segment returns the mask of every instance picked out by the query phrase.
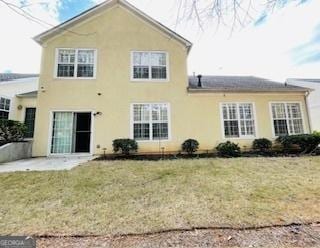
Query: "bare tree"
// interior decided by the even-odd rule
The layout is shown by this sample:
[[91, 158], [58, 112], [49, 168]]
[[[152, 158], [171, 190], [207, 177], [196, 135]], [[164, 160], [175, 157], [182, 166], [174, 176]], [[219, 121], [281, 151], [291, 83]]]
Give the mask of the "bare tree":
[[295, 2], [299, 4], [309, 0], [176, 0], [177, 10], [176, 26], [183, 22], [190, 22], [188, 21], [196, 22], [200, 29], [203, 30], [214, 22], [219, 26], [222, 24], [228, 26], [233, 30], [237, 27], [242, 27], [257, 19], [261, 16], [266, 16], [272, 12], [277, 8], [281, 8], [290, 3]]
[[[259, 16], [266, 16], [274, 10], [274, 9], [283, 7], [291, 2], [295, 2], [299, 4], [311, 0], [173, 0], [176, 4], [175, 8], [177, 9], [176, 27], [183, 22], [196, 22], [200, 29], [203, 30], [214, 22], [218, 28], [222, 24], [231, 27], [231, 31], [238, 27], [242, 27], [259, 18]], [[40, 4], [40, 2], [31, 4], [23, 4], [23, 1], [19, 4], [15, 4], [15, 1], [9, 0], [0, 0], [0, 4], [4, 4], [15, 13], [24, 17], [30, 21], [38, 24], [46, 28], [49, 28], [55, 26], [31, 14], [26, 8], [35, 4]], [[65, 30], [78, 35], [83, 35], [85, 36], [93, 34], [82, 34], [74, 32], [70, 30]]]

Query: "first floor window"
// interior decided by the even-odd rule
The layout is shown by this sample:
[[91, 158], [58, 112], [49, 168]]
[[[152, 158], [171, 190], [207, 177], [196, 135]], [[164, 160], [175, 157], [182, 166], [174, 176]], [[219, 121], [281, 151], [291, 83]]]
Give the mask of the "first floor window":
[[222, 113], [224, 133], [225, 138], [230, 138], [251, 137], [255, 137], [255, 120], [253, 110], [253, 103], [222, 103]]
[[132, 69], [133, 79], [150, 79], [154, 80], [156, 79], [163, 80], [167, 79], [167, 53], [165, 52], [133, 52], [132, 55], [132, 61], [133, 65]]
[[10, 99], [4, 98], [5, 97], [0, 97], [0, 120], [5, 120], [9, 118], [10, 104], [11, 103]]
[[169, 125], [168, 108], [168, 104], [155, 104], [134, 104], [132, 109], [133, 121], [133, 138], [137, 140], [167, 140], [169, 137]]
[[94, 49], [58, 49], [57, 62], [57, 77], [78, 78], [93, 78], [95, 69], [95, 58], [96, 54]]
[[274, 132], [275, 136], [281, 136], [297, 134], [302, 134], [304, 133], [302, 116], [300, 104], [298, 103], [273, 103], [271, 104], [272, 112], [273, 124], [274, 128]]

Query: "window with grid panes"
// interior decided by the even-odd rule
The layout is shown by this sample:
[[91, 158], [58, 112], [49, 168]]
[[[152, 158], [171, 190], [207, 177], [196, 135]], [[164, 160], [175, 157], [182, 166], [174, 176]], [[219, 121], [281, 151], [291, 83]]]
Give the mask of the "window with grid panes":
[[137, 140], [167, 140], [169, 137], [169, 129], [168, 108], [168, 104], [155, 104], [133, 104], [133, 138]]
[[229, 138], [254, 137], [255, 135], [255, 122], [253, 110], [253, 104], [249, 103], [222, 103], [222, 113], [224, 133], [225, 138]]
[[299, 103], [271, 103], [273, 123], [274, 132], [275, 136], [281, 136], [297, 134], [303, 134], [304, 132], [303, 125], [303, 121], [302, 117], [301, 108]]
[[95, 76], [96, 62], [95, 64], [96, 58], [96, 53], [94, 49], [57, 49], [57, 77], [66, 78], [94, 78]]
[[10, 106], [11, 100], [7, 98], [3, 97], [0, 97], [0, 120], [7, 120], [9, 117]]
[[152, 80], [166, 80], [167, 78], [167, 53], [165, 52], [133, 52], [132, 55], [132, 75], [133, 79]]

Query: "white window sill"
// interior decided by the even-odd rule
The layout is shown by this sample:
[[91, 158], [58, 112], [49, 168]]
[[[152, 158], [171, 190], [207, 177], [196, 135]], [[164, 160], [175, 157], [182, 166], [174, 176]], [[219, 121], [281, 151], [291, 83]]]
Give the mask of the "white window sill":
[[95, 77], [55, 77], [56, 80], [94, 80], [97, 78]]
[[131, 79], [130, 81], [133, 83], [167, 83], [170, 81], [167, 79]]
[[163, 139], [161, 140], [134, 140], [138, 143], [154, 143], [165, 142], [169, 142], [172, 140], [170, 139], [164, 139], [166, 140]]
[[82, 157], [91, 156], [94, 154], [90, 153], [51, 153], [47, 156], [52, 158], [57, 157]]
[[241, 136], [239, 137], [233, 137], [227, 138], [229, 137], [223, 137], [224, 140], [253, 140], [258, 138], [254, 136]]

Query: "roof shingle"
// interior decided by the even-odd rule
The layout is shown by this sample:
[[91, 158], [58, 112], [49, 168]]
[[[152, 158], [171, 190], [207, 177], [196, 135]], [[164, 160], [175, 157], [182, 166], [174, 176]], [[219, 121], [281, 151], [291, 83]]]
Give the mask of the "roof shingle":
[[285, 92], [290, 91], [299, 92], [303, 92], [310, 91], [311, 89], [278, 82], [272, 81], [267, 79], [250, 76], [202, 76], [201, 80], [202, 84], [202, 87], [198, 87], [198, 78], [195, 76], [189, 76], [189, 85], [188, 90], [192, 92], [201, 91], [226, 92], [224, 91], [233, 92], [275, 92], [280, 91]]
[[12, 80], [24, 78], [37, 77], [40, 75], [38, 74], [29, 74], [13, 73], [0, 73], [0, 81], [10, 81]]

